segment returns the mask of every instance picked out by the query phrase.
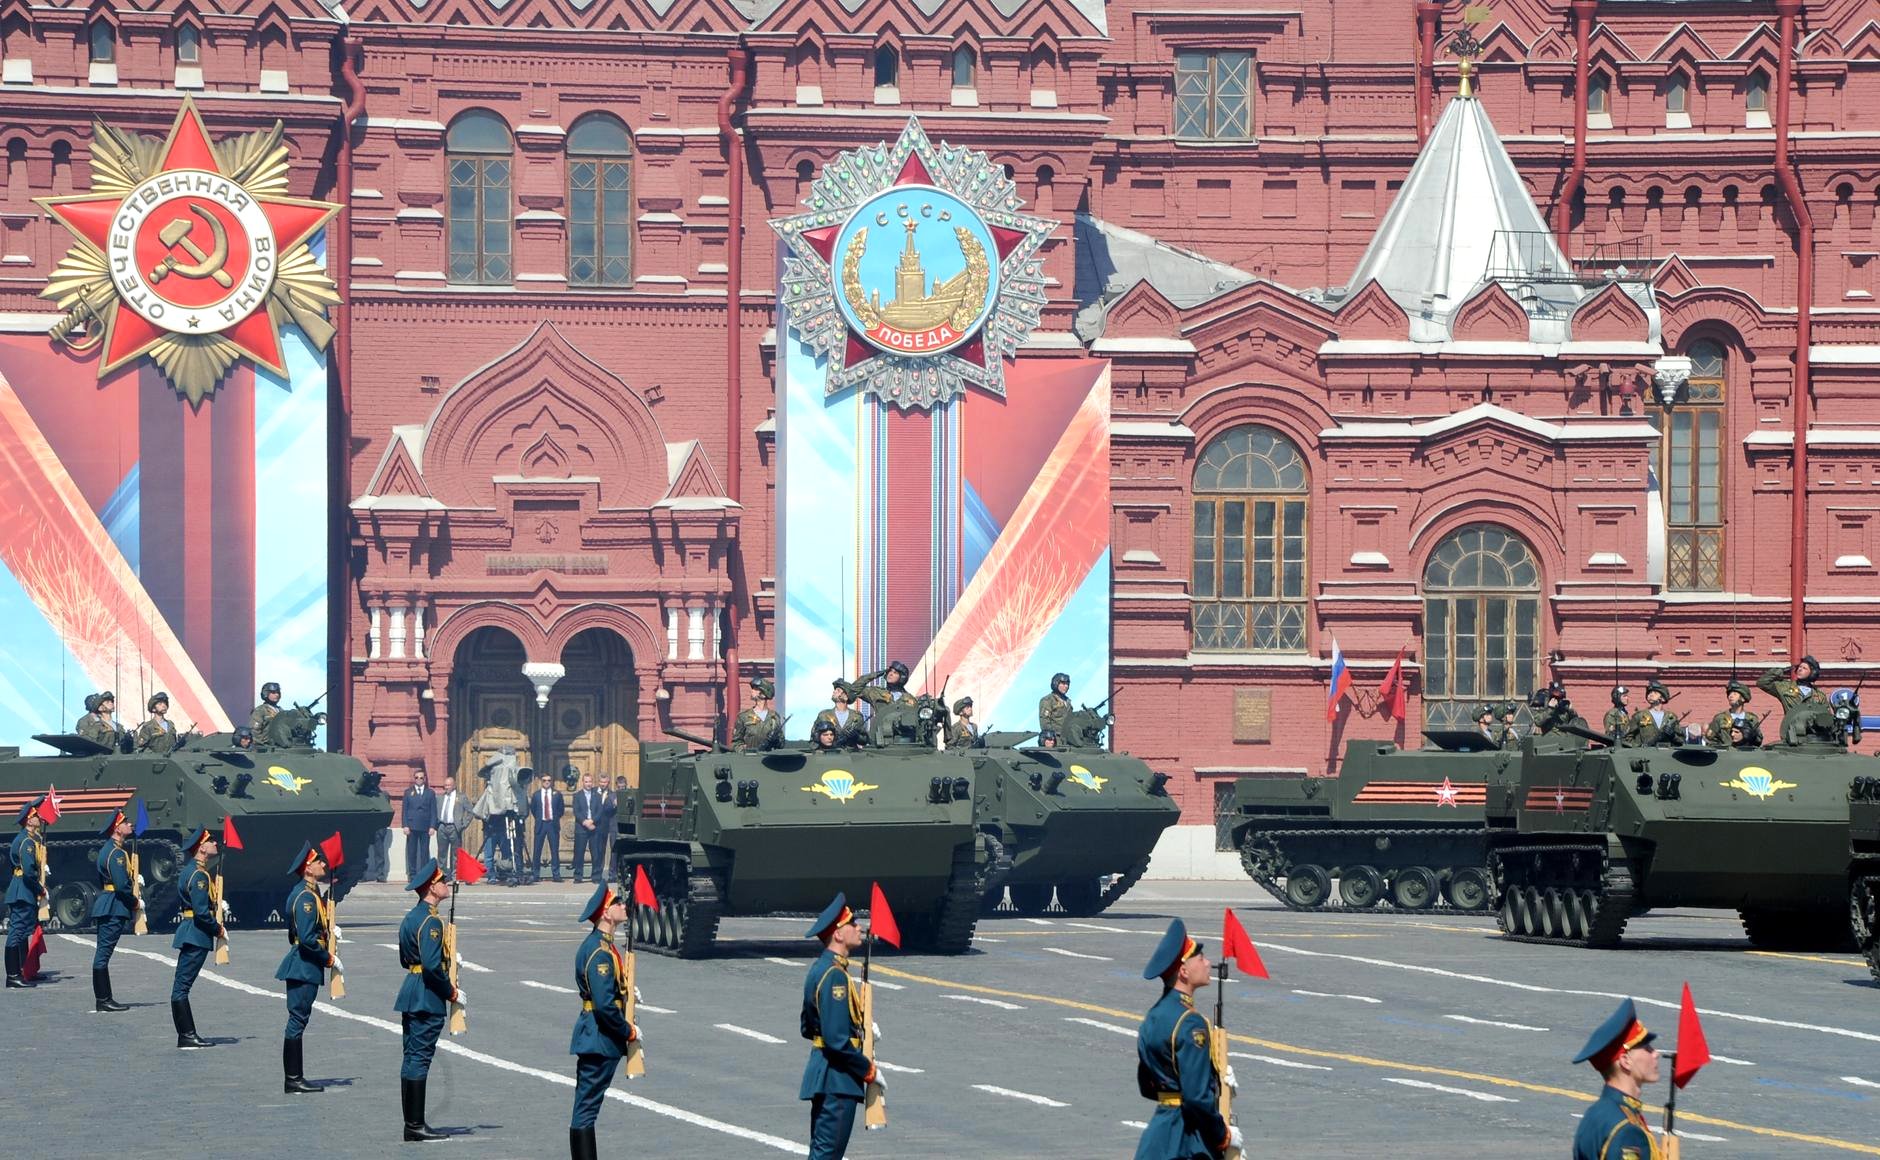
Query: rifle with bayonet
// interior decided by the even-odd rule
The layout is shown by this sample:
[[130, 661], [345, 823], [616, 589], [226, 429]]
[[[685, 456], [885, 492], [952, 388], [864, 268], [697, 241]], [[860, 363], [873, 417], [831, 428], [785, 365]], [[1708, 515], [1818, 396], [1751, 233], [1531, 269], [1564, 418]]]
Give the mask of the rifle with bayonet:
[[[455, 921], [455, 911], [459, 885], [453, 878], [449, 917], [445, 925], [442, 950], [449, 983], [454, 997], [458, 993], [459, 959], [457, 949], [457, 929]], [[448, 1028], [451, 1035], [461, 1035], [467, 1028], [467, 1018], [464, 1006], [453, 998], [449, 1005], [450, 1009]]]

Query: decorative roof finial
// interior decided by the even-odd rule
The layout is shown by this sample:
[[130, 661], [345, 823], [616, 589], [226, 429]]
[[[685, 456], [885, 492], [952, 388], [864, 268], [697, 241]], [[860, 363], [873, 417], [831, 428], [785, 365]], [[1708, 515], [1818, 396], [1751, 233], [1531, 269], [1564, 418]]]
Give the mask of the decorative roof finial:
[[1457, 95], [1459, 99], [1474, 99], [1473, 75], [1475, 62], [1482, 54], [1482, 43], [1473, 36], [1469, 27], [1459, 29], [1448, 38], [1445, 51], [1458, 59], [1459, 86]]

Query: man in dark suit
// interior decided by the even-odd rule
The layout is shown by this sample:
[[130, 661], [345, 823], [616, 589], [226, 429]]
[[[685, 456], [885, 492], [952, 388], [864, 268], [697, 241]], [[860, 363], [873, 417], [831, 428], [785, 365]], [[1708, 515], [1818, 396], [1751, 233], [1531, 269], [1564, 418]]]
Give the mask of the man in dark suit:
[[531, 871], [534, 878], [540, 880], [540, 865], [543, 846], [547, 842], [551, 855], [552, 873], [554, 882], [562, 882], [559, 846], [561, 822], [565, 808], [565, 801], [548, 778], [543, 778], [529, 798], [529, 813], [534, 825], [534, 839]]
[[613, 868], [611, 858], [611, 848], [616, 832], [616, 823], [621, 799], [627, 791], [626, 778], [616, 777], [612, 785], [604, 788], [601, 793], [600, 814], [593, 851], [594, 856], [601, 869], [601, 882], [613, 882]]
[[437, 822], [437, 795], [429, 789], [425, 772], [419, 769], [413, 783], [406, 791], [402, 800], [402, 826], [405, 837], [406, 878], [415, 877], [418, 868], [431, 858], [431, 837]]
[[573, 874], [576, 881], [583, 881], [584, 856], [593, 857], [593, 882], [600, 882], [602, 857], [598, 840], [602, 793], [594, 788], [592, 774], [582, 774], [579, 787], [574, 796], [574, 811], [577, 827], [575, 833]]

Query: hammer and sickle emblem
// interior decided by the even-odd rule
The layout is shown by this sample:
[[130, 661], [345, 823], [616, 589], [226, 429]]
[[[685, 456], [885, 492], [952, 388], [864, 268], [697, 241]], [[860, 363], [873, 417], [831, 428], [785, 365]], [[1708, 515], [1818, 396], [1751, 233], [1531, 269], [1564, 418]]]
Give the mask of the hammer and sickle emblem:
[[159, 240], [168, 248], [180, 247], [196, 260], [192, 263], [183, 263], [177, 254], [171, 253], [151, 271], [150, 281], [155, 284], [171, 273], [191, 279], [210, 277], [225, 289], [233, 286], [233, 280], [223, 268], [229, 256], [229, 244], [225, 228], [220, 220], [199, 204], [191, 203], [187, 208], [210, 227], [214, 238], [214, 250], [206, 253], [189, 235], [195, 225], [188, 218], [178, 217], [160, 229]]

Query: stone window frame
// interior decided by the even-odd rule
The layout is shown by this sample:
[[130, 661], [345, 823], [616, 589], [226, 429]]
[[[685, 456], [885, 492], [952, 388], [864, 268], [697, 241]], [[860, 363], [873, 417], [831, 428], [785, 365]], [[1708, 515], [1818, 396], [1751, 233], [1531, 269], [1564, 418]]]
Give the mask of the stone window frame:
[[[1253, 103], [1255, 54], [1250, 50], [1182, 47], [1175, 51], [1173, 76], [1172, 135], [1178, 139], [1199, 140], [1250, 141], [1253, 136]], [[1237, 76], [1230, 71], [1232, 64], [1240, 65]]]
[[[1544, 577], [1540, 557], [1523, 535], [1499, 523], [1477, 520], [1451, 530], [1438, 541], [1427, 556], [1421, 576], [1421, 594], [1424, 602], [1422, 700], [1427, 728], [1472, 728], [1480, 703], [1523, 698], [1541, 682]], [[1454, 677], [1461, 661], [1474, 667], [1466, 691]], [[1495, 663], [1503, 665], [1501, 680], [1491, 683], [1484, 666]], [[1498, 583], [1483, 579], [1485, 569], [1498, 569], [1504, 576]], [[1457, 628], [1466, 624], [1464, 636], [1458, 637]], [[1464, 640], [1470, 656], [1462, 658]]]
[[[1310, 584], [1310, 468], [1300, 447], [1282, 430], [1258, 421], [1231, 425], [1209, 440], [1197, 458], [1191, 481], [1192, 504], [1190, 582], [1193, 648], [1198, 652], [1302, 653], [1306, 647]], [[1244, 462], [1242, 479], [1228, 478]], [[1262, 546], [1268, 575], [1261, 579]]]
[[1729, 346], [1717, 336], [1698, 336], [1685, 344], [1685, 354], [1693, 360], [1692, 373], [1672, 406], [1653, 416], [1663, 431], [1658, 464], [1666, 523], [1666, 590], [1716, 593], [1723, 590], [1727, 515], [1724, 450], [1727, 427]]
[[1612, 75], [1604, 69], [1595, 69], [1589, 73], [1587, 111], [1587, 128], [1592, 129], [1609, 129], [1613, 128], [1612, 111]]
[[[568, 283], [572, 288], [615, 289], [631, 287], [635, 241], [632, 209], [634, 151], [632, 130], [616, 115], [602, 109], [582, 113], [570, 126], [565, 146], [568, 188]], [[581, 225], [592, 225], [593, 244], [587, 253], [577, 251], [576, 230]], [[585, 134], [591, 137], [603, 125], [619, 129], [619, 141], [580, 140]], [[593, 195], [588, 221], [581, 221], [577, 203], [583, 192]], [[622, 252], [616, 255], [608, 245], [609, 232], [615, 228], [623, 234]], [[619, 220], [609, 221], [608, 193], [619, 193]], [[592, 261], [593, 271], [584, 275], [577, 271], [577, 262]], [[590, 185], [582, 186], [584, 173], [590, 170]], [[609, 189], [609, 181], [618, 181], [618, 189]]]
[[[511, 285], [514, 281], [514, 130], [501, 115], [480, 106], [457, 113], [446, 130], [447, 226], [447, 281], [458, 285]], [[491, 130], [500, 126], [506, 146], [499, 151], [490, 140], [472, 140], [472, 133]], [[472, 230], [468, 246], [459, 247], [460, 226], [468, 224]], [[471, 202], [467, 219], [460, 208], [460, 192], [467, 194]], [[496, 195], [503, 199], [500, 207], [490, 204]], [[500, 237], [500, 249], [489, 244]]]

